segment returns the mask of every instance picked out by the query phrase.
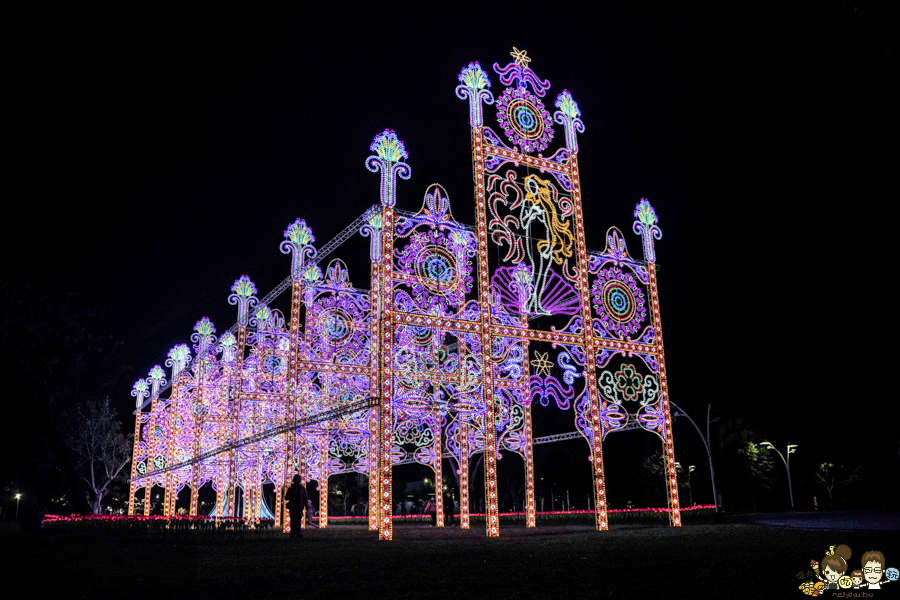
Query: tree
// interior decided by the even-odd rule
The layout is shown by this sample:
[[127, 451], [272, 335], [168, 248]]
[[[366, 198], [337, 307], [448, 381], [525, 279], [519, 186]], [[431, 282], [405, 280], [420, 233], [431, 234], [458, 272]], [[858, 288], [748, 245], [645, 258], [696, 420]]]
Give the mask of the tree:
[[[666, 457], [658, 450], [645, 457], [641, 466], [641, 482], [650, 495], [655, 498], [657, 502], [661, 501], [666, 502], [666, 482], [667, 476]], [[690, 493], [689, 484], [689, 479], [681, 463], [676, 463], [676, 471], [680, 496], [686, 496]]]
[[753, 506], [753, 510], [756, 511], [756, 496], [753, 489], [757, 486], [766, 489], [770, 489], [773, 482], [774, 455], [767, 447], [751, 441], [746, 443], [737, 451], [747, 472]]
[[95, 513], [101, 512], [101, 502], [108, 492], [110, 487], [123, 473], [123, 469], [131, 461], [132, 435], [124, 436], [121, 430], [121, 424], [116, 418], [116, 413], [110, 406], [109, 397], [99, 401], [89, 401], [79, 406], [70, 421], [71, 425], [67, 434], [67, 443], [80, 459], [76, 466], [82, 479], [88, 485], [90, 508]]
[[[31, 427], [33, 433], [26, 438], [27, 447], [23, 452], [33, 456], [46, 452], [50, 464], [63, 476], [68, 488], [66, 495], [78, 513], [86, 513], [92, 509], [86, 498], [90, 495], [74, 462], [75, 457], [66, 439], [72, 421], [66, 416], [73, 414], [76, 407], [89, 398], [97, 398], [114, 389], [121, 389], [123, 366], [115, 366], [112, 361], [121, 342], [110, 336], [96, 333], [104, 312], [95, 299], [57, 288], [43, 289], [30, 282], [19, 286], [7, 281], [0, 289], [0, 323], [4, 332], [0, 339], [2, 379], [9, 384], [11, 395], [26, 400], [17, 404], [6, 426]], [[48, 486], [47, 477], [41, 477], [41, 487]]]

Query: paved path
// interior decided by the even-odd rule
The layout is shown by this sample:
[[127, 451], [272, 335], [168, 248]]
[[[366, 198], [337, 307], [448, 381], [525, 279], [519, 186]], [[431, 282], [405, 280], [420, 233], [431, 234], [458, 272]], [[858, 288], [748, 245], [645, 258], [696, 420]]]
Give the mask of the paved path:
[[879, 511], [828, 511], [830, 512], [789, 513], [762, 515], [749, 515], [739, 520], [772, 527], [811, 530], [857, 531], [900, 531], [900, 513]]

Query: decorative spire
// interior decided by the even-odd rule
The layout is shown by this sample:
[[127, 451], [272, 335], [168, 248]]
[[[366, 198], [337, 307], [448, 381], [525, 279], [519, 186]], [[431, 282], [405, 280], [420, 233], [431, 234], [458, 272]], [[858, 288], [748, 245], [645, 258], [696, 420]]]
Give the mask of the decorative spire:
[[655, 263], [655, 252], [653, 243], [653, 239], [662, 239], [662, 234], [661, 230], [657, 225], [658, 219], [654, 209], [646, 198], [642, 198], [635, 208], [634, 215], [636, 219], [633, 225], [634, 232], [642, 236], [643, 240], [644, 258], [649, 263]]
[[370, 237], [370, 259], [373, 263], [379, 261], [381, 257], [381, 231], [383, 227], [383, 216], [380, 207], [376, 206], [367, 211], [365, 222], [360, 229], [361, 236]]
[[284, 233], [286, 240], [281, 243], [280, 249], [283, 254], [292, 253], [292, 279], [296, 281], [300, 280], [304, 270], [305, 260], [316, 257], [316, 250], [312, 245], [315, 241], [312, 231], [306, 224], [305, 220], [298, 219], [288, 227]]
[[191, 360], [190, 350], [186, 344], [180, 344], [170, 349], [165, 365], [172, 368], [172, 381], [176, 382], [180, 374]]
[[567, 149], [573, 154], [577, 153], [578, 149], [576, 132], [584, 133], [584, 125], [580, 118], [581, 113], [577, 104], [567, 90], [563, 90], [558, 96], [554, 105], [560, 110], [554, 113], [554, 118], [556, 122], [564, 126], [566, 143]]
[[230, 290], [234, 293], [228, 297], [229, 304], [238, 306], [239, 313], [238, 318], [238, 323], [242, 326], [246, 326], [248, 316], [249, 308], [257, 304], [258, 300], [255, 295], [258, 292], [256, 287], [246, 274], [237, 279]]
[[220, 338], [219, 343], [219, 349], [222, 353], [222, 358], [223, 362], [231, 364], [235, 361], [237, 346], [237, 341], [234, 335], [230, 331], [226, 331]]
[[164, 369], [159, 365], [155, 365], [148, 373], [147, 383], [151, 386], [151, 391], [150, 393], [152, 397], [157, 397], [159, 393], [159, 389], [166, 384], [165, 373]]
[[376, 136], [370, 147], [371, 151], [377, 154], [366, 158], [366, 167], [373, 173], [380, 170], [382, 174], [381, 183], [381, 201], [384, 206], [393, 207], [396, 202], [395, 182], [397, 176], [408, 180], [411, 173], [410, 166], [401, 161], [409, 156], [403, 143], [392, 130], [387, 129]]
[[215, 327], [208, 317], [204, 317], [196, 323], [194, 329], [195, 333], [191, 337], [191, 341], [195, 342], [195, 350], [198, 356], [201, 360], [205, 358], [207, 353], [212, 347], [216, 340], [215, 334], [216, 330]]
[[139, 409], [142, 407], [143, 401], [149, 394], [148, 385], [146, 379], [137, 379], [130, 394], [136, 398], [136, 408]]
[[272, 318], [272, 310], [265, 304], [260, 304], [257, 308], [254, 317], [250, 320], [251, 325], [255, 325], [258, 330], [265, 330]]
[[463, 69], [458, 77], [460, 82], [455, 91], [459, 99], [469, 99], [470, 117], [470, 127], [475, 128], [483, 126], [483, 121], [481, 101], [484, 100], [485, 104], [493, 104], [494, 100], [492, 93], [488, 89], [491, 85], [490, 80], [477, 62], [473, 62]]

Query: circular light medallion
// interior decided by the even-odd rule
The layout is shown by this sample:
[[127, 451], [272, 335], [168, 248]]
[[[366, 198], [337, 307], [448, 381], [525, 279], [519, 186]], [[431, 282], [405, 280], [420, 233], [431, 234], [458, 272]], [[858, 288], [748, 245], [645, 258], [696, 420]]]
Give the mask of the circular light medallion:
[[552, 119], [540, 99], [524, 88], [515, 87], [504, 90], [497, 102], [498, 114], [498, 120], [509, 140], [515, 145], [520, 147], [523, 152], [534, 153], [546, 149], [553, 136]]
[[604, 287], [602, 297], [604, 308], [609, 316], [620, 323], [627, 323], [634, 317], [635, 309], [634, 295], [628, 287], [619, 281], [608, 281]]
[[457, 287], [457, 275], [455, 265], [455, 258], [448, 250], [441, 246], [431, 245], [426, 247], [416, 260], [415, 269], [421, 283], [433, 293], [446, 294]]
[[345, 312], [339, 309], [328, 309], [322, 313], [320, 320], [320, 333], [332, 344], [338, 344], [342, 343], [349, 338], [352, 332], [352, 322]]

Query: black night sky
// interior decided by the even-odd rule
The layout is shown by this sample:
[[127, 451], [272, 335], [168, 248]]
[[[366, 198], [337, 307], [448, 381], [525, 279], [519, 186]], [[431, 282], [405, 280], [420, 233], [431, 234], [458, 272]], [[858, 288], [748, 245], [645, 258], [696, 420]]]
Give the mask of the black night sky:
[[[580, 105], [586, 130], [578, 140], [589, 248], [603, 250], [605, 229], [618, 225], [634, 254], [640, 254], [639, 238], [631, 232], [632, 210], [642, 196], [654, 203], [664, 238], [656, 243], [671, 398], [698, 418], [710, 402], [721, 417], [742, 417], [779, 447], [799, 443], [796, 472], [825, 460], [888, 465], [897, 461], [896, 391], [891, 393], [889, 288], [889, 176], [897, 172], [896, 97], [887, 91], [896, 69], [894, 7], [796, 0], [791, 2], [665, 3], [664, 9], [603, 2], [569, 10], [562, 4], [417, 6], [378, 2], [365, 8], [305, 5], [302, 12], [210, 3], [175, 8], [146, 4], [109, 11], [79, 7], [23, 24], [32, 34], [15, 67], [14, 164], [4, 240], [8, 287], [31, 282], [47, 290], [73, 290], [87, 296], [104, 317], [100, 327], [124, 341], [115, 362], [129, 369], [114, 401], [130, 432], [130, 383], [164, 360], [171, 345], [187, 342], [195, 321], [208, 315], [222, 332], [236, 320], [236, 309], [225, 302], [234, 279], [247, 273], [264, 295], [288, 274], [290, 259], [277, 250], [286, 226], [300, 216], [308, 221], [320, 246], [378, 200], [379, 177], [363, 166], [373, 136], [389, 127], [405, 142], [413, 177], [399, 183], [398, 208], [417, 211], [428, 183], [444, 184], [457, 219], [474, 224], [467, 103], [453, 95], [460, 68], [479, 61], [500, 91], [490, 64], [509, 62], [512, 46], [527, 50], [533, 70], [552, 83], [548, 104], [565, 87]], [[27, 398], [5, 399], [3, 485], [21, 475], [24, 433], [34, 425]], [[675, 428], [676, 458], [706, 472], [705, 454], [696, 432], [682, 418]], [[356, 239], [334, 255], [347, 261], [354, 284], [368, 287], [367, 242]]]

